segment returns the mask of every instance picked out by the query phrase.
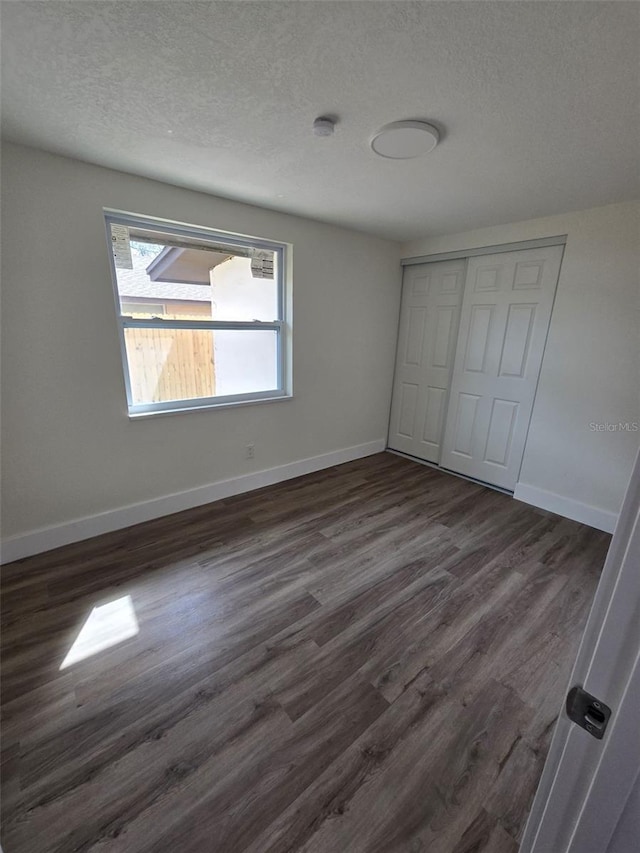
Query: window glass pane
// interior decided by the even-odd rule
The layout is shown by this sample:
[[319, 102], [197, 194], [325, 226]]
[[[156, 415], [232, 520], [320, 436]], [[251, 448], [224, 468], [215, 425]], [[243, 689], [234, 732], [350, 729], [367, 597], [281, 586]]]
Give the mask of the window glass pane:
[[178, 319], [260, 320], [267, 321], [278, 319], [277, 256], [273, 251], [227, 246], [222, 242], [204, 240], [148, 228], [123, 226], [111, 223], [112, 244], [120, 249], [114, 252], [117, 286], [122, 314], [138, 317], [160, 316]]
[[277, 332], [273, 330], [206, 330], [151, 328], [125, 328], [125, 337], [133, 405], [260, 392], [277, 389]]
[[272, 390], [278, 388], [277, 367], [277, 344], [278, 332], [271, 330], [251, 330], [247, 331], [225, 330], [216, 330], [214, 334], [214, 360], [216, 383], [216, 395], [239, 394]]
[[278, 312], [276, 274], [277, 258], [274, 253], [270, 253], [273, 265], [273, 278], [255, 277], [256, 268], [252, 268], [252, 259], [242, 257], [233, 257], [215, 267], [211, 273], [213, 315], [215, 319], [227, 321], [245, 321], [250, 320], [270, 321], [279, 319]]

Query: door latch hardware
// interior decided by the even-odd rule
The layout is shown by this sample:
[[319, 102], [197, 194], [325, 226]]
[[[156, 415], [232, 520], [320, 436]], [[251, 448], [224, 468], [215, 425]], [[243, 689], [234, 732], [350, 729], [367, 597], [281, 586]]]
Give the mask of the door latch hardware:
[[581, 686], [574, 686], [569, 691], [566, 702], [566, 713], [572, 721], [583, 728], [597, 739], [602, 739], [611, 715], [611, 709], [603, 702], [587, 692]]

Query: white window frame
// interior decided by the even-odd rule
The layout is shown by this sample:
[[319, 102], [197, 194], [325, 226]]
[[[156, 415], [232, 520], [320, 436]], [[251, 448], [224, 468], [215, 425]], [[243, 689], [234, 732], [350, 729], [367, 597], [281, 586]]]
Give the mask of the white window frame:
[[[287, 356], [290, 325], [287, 315], [286, 278], [289, 248], [287, 244], [142, 215], [132, 214], [106, 208], [103, 209], [109, 254], [128, 410], [130, 417], [207, 409], [286, 399], [292, 396], [286, 380], [289, 374]], [[184, 239], [204, 240], [230, 247], [265, 249], [274, 253], [277, 257], [276, 276], [278, 317], [272, 321], [250, 321], [192, 320], [136, 319], [122, 314], [115, 262], [112, 249], [111, 224], [151, 230], [156, 229], [165, 234], [171, 234]], [[125, 338], [126, 328], [154, 328], [208, 330], [271, 330], [276, 331], [277, 387], [269, 390], [239, 394], [147, 403], [134, 403], [131, 386]]]

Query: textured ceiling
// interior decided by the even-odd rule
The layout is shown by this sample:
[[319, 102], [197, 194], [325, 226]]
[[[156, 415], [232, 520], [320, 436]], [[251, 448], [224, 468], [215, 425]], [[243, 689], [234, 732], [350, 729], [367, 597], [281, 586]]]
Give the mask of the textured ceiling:
[[[3, 132], [7, 139], [168, 182], [401, 239], [463, 230], [613, 202], [640, 195], [638, 177], [640, 4], [633, 2], [188, 2], [59, 2], [2, 2]], [[386, 161], [372, 154], [367, 140], [382, 124], [405, 118], [426, 118], [443, 128], [443, 140], [431, 155], [412, 161]], [[314, 117], [329, 113], [340, 118], [334, 137], [317, 139], [310, 132]]]

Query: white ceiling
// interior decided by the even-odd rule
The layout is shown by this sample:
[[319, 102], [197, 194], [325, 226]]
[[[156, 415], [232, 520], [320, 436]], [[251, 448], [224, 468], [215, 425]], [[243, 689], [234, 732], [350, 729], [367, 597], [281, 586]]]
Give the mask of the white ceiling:
[[[322, 2], [50, 2], [2, 3], [3, 127], [5, 138], [95, 163], [180, 185], [401, 239], [446, 233], [593, 206], [638, 196], [640, 3], [631, 2]], [[386, 161], [372, 154], [367, 140], [382, 124], [405, 118], [425, 118], [441, 127], [444, 139], [432, 154], [412, 161]], [[311, 134], [312, 120], [322, 113], [340, 118], [333, 138], [319, 139]]]

